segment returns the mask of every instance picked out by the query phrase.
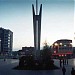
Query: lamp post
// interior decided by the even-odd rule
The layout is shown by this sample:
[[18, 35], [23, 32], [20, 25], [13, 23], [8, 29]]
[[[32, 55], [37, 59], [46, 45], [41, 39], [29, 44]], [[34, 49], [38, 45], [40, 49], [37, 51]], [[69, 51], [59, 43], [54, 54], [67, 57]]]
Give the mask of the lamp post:
[[57, 43], [54, 44], [56, 53], [58, 52], [59, 48], [59, 44]]

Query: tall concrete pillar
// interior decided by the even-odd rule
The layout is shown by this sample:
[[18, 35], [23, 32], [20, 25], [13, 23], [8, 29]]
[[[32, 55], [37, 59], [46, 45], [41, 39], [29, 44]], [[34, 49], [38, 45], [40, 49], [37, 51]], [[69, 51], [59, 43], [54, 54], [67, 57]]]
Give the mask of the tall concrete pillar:
[[35, 59], [39, 58], [40, 54], [40, 44], [41, 32], [41, 21], [42, 9], [42, 3], [40, 6], [40, 10], [38, 15], [38, 7], [37, 2], [38, 4], [37, 0], [36, 1], [36, 13], [35, 15], [34, 5], [32, 4], [33, 17], [33, 23], [34, 35], [34, 45], [35, 51], [34, 56], [35, 54]]

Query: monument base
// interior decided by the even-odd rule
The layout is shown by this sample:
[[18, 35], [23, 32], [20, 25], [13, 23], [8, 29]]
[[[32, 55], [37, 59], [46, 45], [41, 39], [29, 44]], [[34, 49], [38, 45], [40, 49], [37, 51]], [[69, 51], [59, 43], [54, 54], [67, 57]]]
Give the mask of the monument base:
[[31, 56], [25, 56], [21, 57], [19, 61], [19, 65], [13, 69], [22, 70], [51, 70], [58, 69], [60, 68], [54, 65], [54, 61], [53, 60], [47, 61], [46, 62], [42, 60], [33, 60], [35, 59]]

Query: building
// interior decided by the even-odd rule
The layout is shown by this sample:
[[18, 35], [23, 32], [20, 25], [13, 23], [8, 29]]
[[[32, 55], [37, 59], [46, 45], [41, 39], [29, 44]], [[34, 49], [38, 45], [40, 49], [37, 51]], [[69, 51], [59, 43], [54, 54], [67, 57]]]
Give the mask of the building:
[[22, 47], [22, 50], [19, 50], [18, 53], [20, 57], [23, 56], [33, 56], [34, 54], [34, 47]]
[[40, 48], [40, 42], [41, 30], [41, 20], [42, 8], [42, 3], [40, 7], [39, 16], [38, 13], [38, 4], [37, 0], [36, 1], [36, 13], [35, 15], [34, 5], [32, 4], [33, 17], [33, 22], [34, 34], [34, 45], [35, 51], [34, 56], [35, 54], [35, 59], [37, 59], [40, 55], [40, 50], [39, 52]]
[[12, 51], [12, 56], [10, 56], [14, 59], [20, 58], [19, 57], [19, 51]]
[[4, 54], [11, 55], [12, 50], [13, 46], [13, 32], [8, 29], [0, 28], [0, 54]]
[[66, 58], [66, 55], [69, 59], [71, 57], [73, 53], [72, 40], [66, 39], [63, 39], [55, 41], [51, 47], [52, 49], [52, 55], [55, 57], [64, 57], [65, 56]]

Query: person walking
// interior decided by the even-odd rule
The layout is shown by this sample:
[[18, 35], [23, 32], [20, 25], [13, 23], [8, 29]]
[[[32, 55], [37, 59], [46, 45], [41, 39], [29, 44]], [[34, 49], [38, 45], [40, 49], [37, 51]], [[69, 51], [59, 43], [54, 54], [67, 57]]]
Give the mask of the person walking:
[[60, 68], [62, 66], [62, 62], [60, 58]]
[[66, 68], [65, 69], [64, 65], [62, 69], [63, 75], [65, 75], [66, 71]]
[[73, 67], [72, 66], [71, 75], [75, 75], [75, 71]]

